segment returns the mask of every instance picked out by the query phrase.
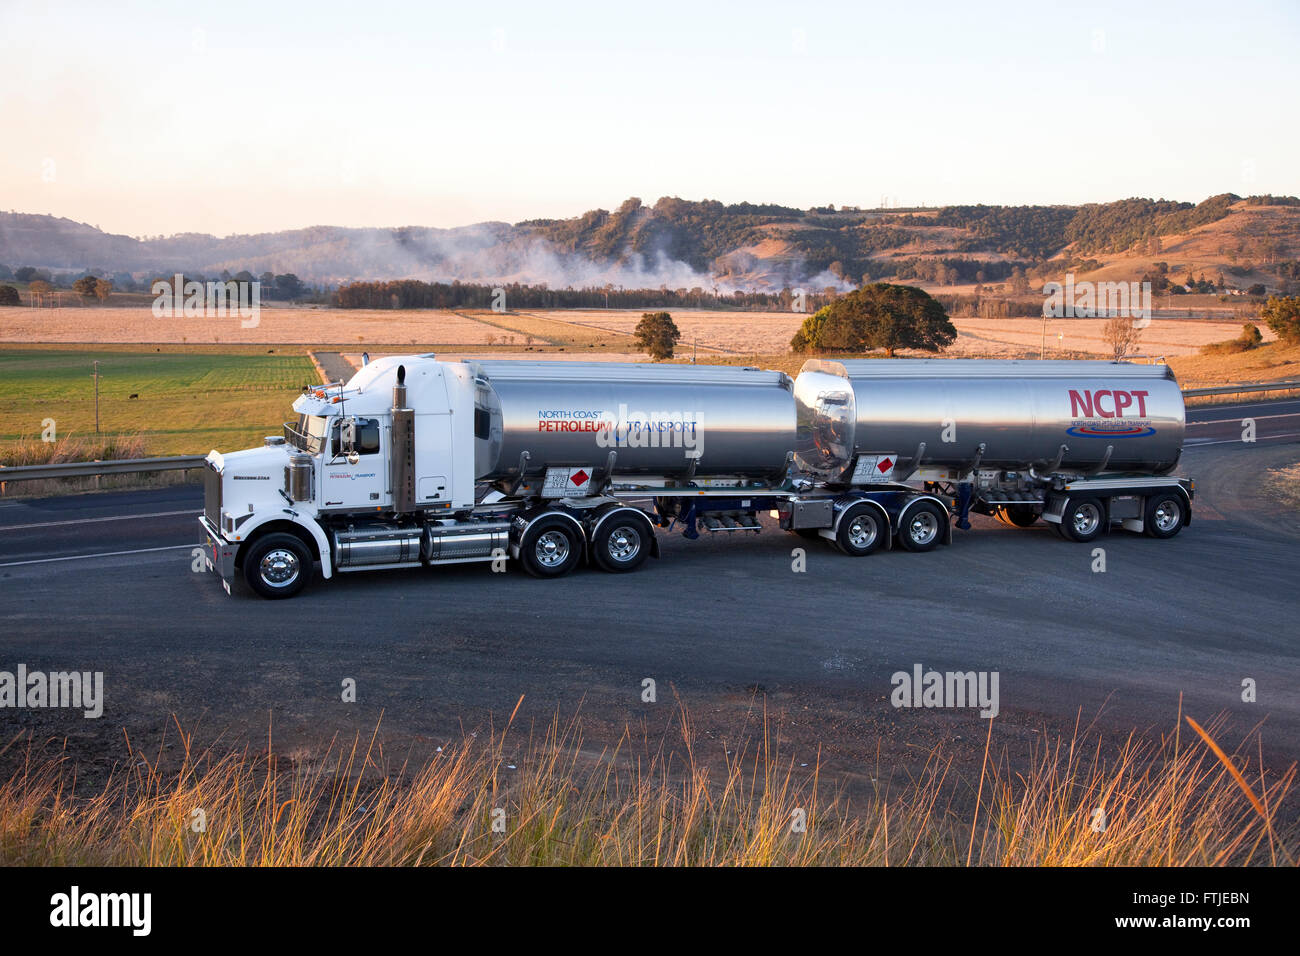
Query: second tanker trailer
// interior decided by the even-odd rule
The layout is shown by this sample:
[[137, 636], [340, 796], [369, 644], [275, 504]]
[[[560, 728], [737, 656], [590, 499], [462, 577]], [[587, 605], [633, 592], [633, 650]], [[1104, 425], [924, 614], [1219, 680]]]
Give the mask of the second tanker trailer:
[[537, 362], [445, 362], [425, 355], [382, 358], [362, 368], [349, 382], [306, 389], [293, 405], [298, 417], [258, 449], [208, 456], [203, 524], [208, 561], [228, 589], [237, 572], [263, 597], [291, 597], [309, 581], [318, 562], [324, 578], [342, 572], [514, 559], [537, 577], [560, 577], [587, 562], [610, 572], [632, 571], [658, 552], [655, 528], [679, 528], [688, 539], [705, 533], [761, 531], [764, 512], [784, 531], [826, 540], [853, 557], [895, 546], [918, 553], [946, 543], [974, 510], [1023, 526], [1042, 519], [1073, 541], [1091, 541], [1115, 526], [1167, 539], [1191, 522], [1192, 481], [1173, 476], [1181, 453], [1185, 417], [1181, 394], [1168, 368], [1103, 362], [883, 361], [808, 361], [797, 378], [752, 368]]

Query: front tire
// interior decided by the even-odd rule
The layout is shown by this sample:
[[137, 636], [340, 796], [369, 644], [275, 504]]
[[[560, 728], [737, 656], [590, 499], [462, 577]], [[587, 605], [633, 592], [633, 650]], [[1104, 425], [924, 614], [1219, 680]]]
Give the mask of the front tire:
[[243, 559], [243, 571], [246, 582], [259, 595], [268, 599], [283, 599], [295, 596], [307, 585], [314, 570], [312, 553], [305, 543], [295, 535], [286, 533], [272, 533], [254, 542]]
[[577, 526], [561, 518], [543, 519], [534, 522], [527, 530], [520, 543], [520, 558], [527, 573], [540, 578], [554, 578], [563, 576], [576, 568], [582, 558], [582, 536]]

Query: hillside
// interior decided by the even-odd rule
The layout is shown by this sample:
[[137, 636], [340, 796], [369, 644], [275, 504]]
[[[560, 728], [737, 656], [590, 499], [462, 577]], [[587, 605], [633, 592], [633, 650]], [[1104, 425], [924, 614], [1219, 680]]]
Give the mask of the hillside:
[[0, 213], [0, 281], [24, 265], [57, 273], [113, 275], [120, 289], [160, 274], [293, 273], [307, 282], [330, 285], [354, 279], [413, 278], [438, 281], [546, 283], [553, 287], [776, 289], [794, 287], [846, 289], [866, 281], [901, 280], [935, 290], [1024, 294], [1069, 271], [1079, 278], [1134, 281], [1150, 276], [1160, 294], [1182, 292], [1182, 285], [1202, 280], [1201, 294], [1263, 287], [1271, 293], [1300, 288], [1300, 201], [1292, 197], [1241, 197], [1224, 193], [1197, 204], [1143, 198], [1080, 206], [952, 206], [933, 209], [883, 210], [825, 207], [803, 210], [775, 205], [662, 198], [651, 207], [632, 197], [612, 212], [598, 208], [573, 219], [480, 224], [450, 229], [411, 227], [386, 229], [321, 226], [284, 232], [216, 237], [196, 233], [143, 239], [111, 234], [72, 220], [22, 213]]

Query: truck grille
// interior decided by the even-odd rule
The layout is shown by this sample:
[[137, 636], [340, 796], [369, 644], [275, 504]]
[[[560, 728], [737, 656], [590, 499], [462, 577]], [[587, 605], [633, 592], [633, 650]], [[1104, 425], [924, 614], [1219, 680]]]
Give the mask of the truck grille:
[[220, 528], [220, 518], [222, 506], [222, 476], [210, 463], [205, 465], [204, 474], [204, 509], [206, 517], [215, 527]]

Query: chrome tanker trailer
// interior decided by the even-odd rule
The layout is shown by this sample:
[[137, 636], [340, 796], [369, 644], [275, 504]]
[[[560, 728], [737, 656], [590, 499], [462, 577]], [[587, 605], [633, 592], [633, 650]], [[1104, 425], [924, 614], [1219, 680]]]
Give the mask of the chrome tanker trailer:
[[971, 509], [1025, 525], [1041, 517], [1075, 540], [1091, 540], [1115, 523], [1165, 538], [1190, 521], [1191, 483], [1171, 476], [1182, 446], [1182, 397], [1167, 369], [1099, 362], [812, 361], [794, 381], [784, 373], [751, 368], [588, 363], [442, 361], [423, 355], [383, 358], [361, 368], [349, 382], [306, 389], [293, 405], [298, 417], [258, 449], [208, 456], [203, 523], [209, 564], [219, 572], [228, 591], [237, 571], [263, 597], [288, 597], [302, 589], [319, 561], [322, 576], [362, 570], [515, 559], [534, 575], [555, 578], [587, 562], [610, 572], [633, 571], [659, 550], [654, 528], [679, 528], [687, 538], [718, 532], [758, 533], [767, 512], [784, 531], [827, 540], [854, 557], [894, 546], [924, 552], [951, 540], [952, 526], [967, 527]]

